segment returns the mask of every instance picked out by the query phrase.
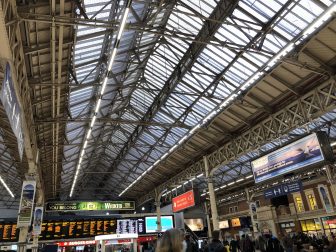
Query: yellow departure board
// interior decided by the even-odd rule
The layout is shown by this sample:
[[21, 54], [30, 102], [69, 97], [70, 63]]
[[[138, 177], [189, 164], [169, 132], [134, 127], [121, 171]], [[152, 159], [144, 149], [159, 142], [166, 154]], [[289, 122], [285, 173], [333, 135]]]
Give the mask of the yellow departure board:
[[83, 237], [87, 237], [90, 236], [90, 221], [88, 220], [86, 221], [84, 221], [83, 224]]
[[76, 231], [75, 236], [78, 237], [82, 237], [83, 229], [83, 221], [77, 221], [76, 224]]
[[96, 230], [97, 222], [92, 220], [90, 222], [90, 236], [95, 236], [96, 234]]
[[104, 224], [103, 220], [97, 220], [96, 235], [102, 235], [104, 232]]
[[14, 241], [17, 239], [17, 225], [15, 224], [12, 225], [11, 234], [11, 240]]
[[69, 222], [69, 238], [71, 238], [75, 237], [76, 227], [76, 222]]
[[69, 222], [67, 221], [63, 221], [62, 224], [62, 232], [61, 236], [64, 240], [65, 239], [69, 237]]
[[10, 224], [5, 224], [4, 227], [2, 239], [5, 241], [9, 241], [11, 239], [11, 235], [12, 225]]
[[54, 239], [57, 239], [62, 238], [62, 222], [55, 222], [54, 225]]

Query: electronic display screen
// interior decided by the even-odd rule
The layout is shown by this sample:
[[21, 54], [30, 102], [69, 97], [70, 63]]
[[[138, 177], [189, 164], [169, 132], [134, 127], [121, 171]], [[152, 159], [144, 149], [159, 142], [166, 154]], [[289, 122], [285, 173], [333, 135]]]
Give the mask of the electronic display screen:
[[39, 239], [44, 240], [46, 235], [46, 229], [47, 223], [43, 222], [41, 226], [41, 234], [39, 235]]
[[52, 239], [53, 239], [54, 231], [54, 223], [52, 222], [48, 222], [46, 228], [46, 236], [45, 236], [47, 240]]
[[97, 220], [96, 233], [96, 235], [103, 235], [104, 233], [104, 224], [103, 220]]
[[[157, 218], [156, 216], [154, 217], [145, 217], [145, 221], [146, 233], [153, 233], [157, 232]], [[173, 217], [171, 216], [161, 216], [161, 223], [162, 229], [161, 231], [163, 232], [169, 229], [174, 228], [173, 219]]]
[[0, 223], [0, 240], [2, 240], [4, 229], [4, 224]]
[[97, 222], [96, 221], [92, 221], [91, 219], [90, 224], [90, 236], [95, 236], [96, 234], [96, 230]]
[[70, 225], [68, 221], [63, 221], [62, 223], [62, 227], [61, 236], [63, 239], [67, 239], [69, 236], [69, 225]]
[[11, 241], [16, 241], [14, 240], [18, 239], [18, 237], [17, 224], [13, 224], [12, 226], [11, 237]]
[[203, 219], [202, 218], [198, 218], [196, 219], [185, 219], [184, 221], [185, 223], [191, 230], [195, 232], [196, 231], [203, 231], [204, 227]]
[[87, 237], [90, 236], [90, 222], [91, 221], [87, 220], [83, 222], [83, 237]]
[[117, 220], [117, 234], [136, 234], [137, 232], [137, 220], [135, 219], [120, 219], [122, 220]]
[[58, 239], [62, 238], [62, 222], [54, 222], [54, 239]]
[[5, 224], [3, 230], [3, 234], [2, 239], [5, 241], [9, 241], [11, 239], [12, 225], [13, 224]]
[[76, 224], [76, 229], [75, 236], [78, 237], [82, 237], [83, 235], [83, 221], [77, 221]]
[[138, 234], [146, 234], [145, 223], [145, 219], [143, 218], [138, 218], [137, 220], [137, 224]]
[[290, 144], [268, 154], [251, 162], [254, 178], [256, 183], [262, 182], [269, 179], [292, 172], [299, 169], [322, 162], [324, 159], [324, 157], [317, 135], [314, 133], [296, 141]]
[[69, 221], [69, 238], [73, 238], [75, 237], [76, 229], [76, 223], [75, 221], [71, 221], [70, 223]]
[[219, 221], [219, 227], [220, 229], [224, 229], [229, 228], [229, 221], [227, 220], [222, 220], [224, 221]]

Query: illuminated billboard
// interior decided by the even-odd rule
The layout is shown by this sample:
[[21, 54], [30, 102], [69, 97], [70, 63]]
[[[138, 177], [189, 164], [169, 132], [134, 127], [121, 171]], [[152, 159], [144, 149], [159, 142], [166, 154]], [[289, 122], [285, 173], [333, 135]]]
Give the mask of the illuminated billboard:
[[251, 164], [254, 176], [255, 182], [259, 183], [272, 178], [292, 172], [296, 170], [316, 164], [321, 162], [325, 160], [325, 158], [317, 134], [314, 133], [296, 141], [286, 146], [281, 148], [251, 162]]

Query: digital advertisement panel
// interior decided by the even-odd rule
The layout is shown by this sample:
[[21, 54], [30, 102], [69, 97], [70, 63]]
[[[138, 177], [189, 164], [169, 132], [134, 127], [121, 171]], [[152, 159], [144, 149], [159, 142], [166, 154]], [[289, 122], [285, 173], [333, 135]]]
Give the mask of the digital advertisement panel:
[[[145, 217], [146, 234], [147, 233], [153, 233], [157, 232], [157, 218], [156, 216], [154, 217]], [[161, 231], [163, 232], [174, 227], [173, 222], [173, 217], [171, 216], [161, 216], [161, 225], [162, 229]]]
[[325, 160], [318, 140], [318, 136], [314, 133], [294, 142], [271, 153], [255, 160], [251, 162], [251, 164], [256, 184], [272, 178], [289, 173], [301, 168], [316, 164]]
[[39, 235], [41, 232], [41, 227], [43, 219], [43, 207], [36, 207], [34, 211], [33, 228], [33, 234], [35, 235]]
[[184, 221], [185, 223], [191, 230], [195, 232], [196, 231], [203, 231], [204, 227], [203, 219], [202, 218], [198, 218], [196, 219], [185, 219]]

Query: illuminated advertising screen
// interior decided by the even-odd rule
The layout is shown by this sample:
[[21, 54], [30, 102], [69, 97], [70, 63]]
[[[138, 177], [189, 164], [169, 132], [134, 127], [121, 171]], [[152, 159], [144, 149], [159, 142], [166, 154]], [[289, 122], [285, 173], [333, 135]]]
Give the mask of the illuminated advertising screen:
[[231, 226], [234, 227], [240, 227], [241, 226], [240, 219], [238, 218], [233, 218], [235, 219], [231, 219]]
[[196, 219], [185, 219], [184, 221], [185, 223], [191, 230], [195, 232], [196, 231], [203, 231], [204, 227], [203, 219], [202, 218], [198, 218]]
[[229, 221], [227, 220], [222, 220], [224, 221], [219, 221], [219, 228], [221, 229], [225, 229], [229, 228]]
[[254, 176], [255, 182], [259, 183], [272, 178], [292, 172], [299, 169], [319, 163], [324, 161], [324, 157], [317, 135], [314, 133], [294, 142], [271, 153], [255, 160], [251, 162], [251, 164]]
[[[146, 233], [153, 233], [157, 232], [157, 218], [156, 216], [154, 217], [145, 217], [145, 221]], [[163, 232], [174, 227], [173, 217], [171, 216], [161, 216], [161, 223], [162, 229], [161, 231]]]

